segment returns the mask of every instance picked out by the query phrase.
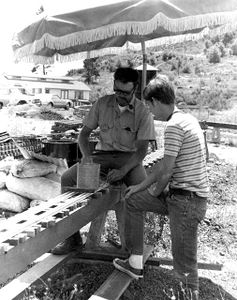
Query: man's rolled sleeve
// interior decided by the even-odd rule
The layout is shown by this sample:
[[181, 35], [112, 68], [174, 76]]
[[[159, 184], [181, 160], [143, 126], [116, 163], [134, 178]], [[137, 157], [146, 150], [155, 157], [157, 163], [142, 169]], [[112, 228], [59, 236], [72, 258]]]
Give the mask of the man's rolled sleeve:
[[83, 125], [91, 129], [96, 129], [98, 127], [99, 111], [99, 100], [96, 102], [95, 102], [86, 116], [83, 121]]
[[139, 129], [137, 135], [137, 140], [156, 140], [156, 134], [154, 124], [154, 120], [152, 114], [148, 112], [144, 112], [144, 117], [141, 119]]

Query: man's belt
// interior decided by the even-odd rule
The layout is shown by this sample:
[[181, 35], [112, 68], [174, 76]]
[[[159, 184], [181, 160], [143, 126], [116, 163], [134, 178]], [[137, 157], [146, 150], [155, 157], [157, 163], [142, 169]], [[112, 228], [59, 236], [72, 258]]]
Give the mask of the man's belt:
[[117, 154], [132, 154], [135, 152], [130, 151], [126, 151], [112, 150], [114, 151], [110, 150], [109, 151], [101, 150], [96, 150], [94, 151], [93, 151], [92, 155], [106, 154], [110, 155]]
[[194, 192], [182, 189], [176, 188], [169, 188], [169, 191], [171, 195], [173, 194], [187, 196], [199, 196], [195, 193], [197, 192]]

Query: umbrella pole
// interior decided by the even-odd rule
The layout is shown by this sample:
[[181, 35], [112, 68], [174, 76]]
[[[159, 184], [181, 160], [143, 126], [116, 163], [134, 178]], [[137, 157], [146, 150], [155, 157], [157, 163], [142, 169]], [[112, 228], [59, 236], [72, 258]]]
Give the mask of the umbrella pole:
[[143, 95], [143, 91], [146, 85], [146, 81], [147, 65], [147, 57], [145, 45], [145, 41], [142, 41], [141, 43], [143, 59], [143, 66], [142, 75], [141, 92], [141, 100], [144, 101]]

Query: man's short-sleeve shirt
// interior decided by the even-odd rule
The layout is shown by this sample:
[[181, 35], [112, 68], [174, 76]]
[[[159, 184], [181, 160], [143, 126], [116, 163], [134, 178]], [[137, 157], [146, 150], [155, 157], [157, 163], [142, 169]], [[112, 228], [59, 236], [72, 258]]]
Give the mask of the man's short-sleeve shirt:
[[155, 140], [155, 133], [153, 117], [143, 102], [136, 98], [133, 99], [131, 107], [129, 107], [124, 112], [120, 112], [119, 108], [116, 101], [115, 95], [107, 95], [97, 100], [94, 104], [82, 124], [93, 130], [99, 127], [100, 129], [100, 135], [99, 142], [96, 147], [97, 150], [110, 151], [119, 151], [132, 152], [136, 151], [136, 147], [135, 142], [139, 140]]

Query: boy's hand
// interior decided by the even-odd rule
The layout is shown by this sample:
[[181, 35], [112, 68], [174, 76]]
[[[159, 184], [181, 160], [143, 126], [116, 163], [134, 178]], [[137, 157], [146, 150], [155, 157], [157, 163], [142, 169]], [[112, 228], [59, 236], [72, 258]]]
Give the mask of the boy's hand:
[[129, 198], [132, 194], [137, 193], [139, 190], [140, 192], [140, 185], [131, 185], [133, 186], [129, 186], [125, 191], [124, 198], [125, 200]]

